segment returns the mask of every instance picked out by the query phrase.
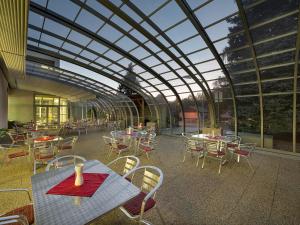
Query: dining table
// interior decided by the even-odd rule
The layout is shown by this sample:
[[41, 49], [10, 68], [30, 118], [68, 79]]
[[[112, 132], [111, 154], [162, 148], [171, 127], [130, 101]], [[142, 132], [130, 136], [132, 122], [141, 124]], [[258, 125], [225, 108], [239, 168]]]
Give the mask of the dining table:
[[[83, 173], [90, 174], [106, 174], [106, 178], [100, 186], [95, 191], [92, 196], [88, 197], [73, 196], [60, 194], [50, 194], [51, 190], [74, 174], [74, 167], [73, 165], [54, 170], [52, 170], [34, 175], [31, 178], [33, 198], [35, 225], [71, 225], [69, 224], [76, 225], [88, 224], [107, 213], [121, 206], [136, 196], [140, 193], [140, 189], [98, 160], [91, 160], [84, 162], [84, 166]], [[73, 188], [72, 183], [69, 188]]]

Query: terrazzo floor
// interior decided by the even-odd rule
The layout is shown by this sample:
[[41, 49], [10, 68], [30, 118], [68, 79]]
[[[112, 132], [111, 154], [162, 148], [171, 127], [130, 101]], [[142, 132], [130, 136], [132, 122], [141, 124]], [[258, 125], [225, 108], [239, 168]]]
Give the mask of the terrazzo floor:
[[[161, 168], [164, 174], [163, 184], [157, 195], [158, 210], [151, 210], [145, 214], [145, 218], [153, 224], [204, 225], [234, 225], [238, 224], [249, 225], [300, 225], [300, 161], [286, 158], [258, 153], [254, 154], [252, 160], [255, 170], [253, 174], [249, 168], [246, 162], [235, 163], [231, 162], [223, 166], [221, 175], [217, 175], [218, 163], [212, 160], [208, 160], [204, 169], [196, 166], [196, 157], [187, 156], [186, 161], [182, 163], [184, 145], [181, 137], [175, 137], [160, 135], [158, 139], [158, 144], [155, 152], [147, 159], [145, 155], [140, 156], [142, 165], [153, 165]], [[27, 159], [17, 159], [8, 164], [1, 165], [0, 172], [0, 188], [11, 188], [30, 187], [30, 177], [32, 173], [32, 165]], [[117, 156], [113, 155], [109, 160], [101, 137], [109, 132], [99, 131], [80, 136], [74, 152], [88, 159], [97, 159], [104, 163], [112, 160]], [[116, 209], [100, 218], [92, 224], [114, 225], [135, 224], [124, 215], [120, 210]], [[28, 202], [25, 194], [6, 194], [0, 193], [0, 214], [12, 207], [19, 206]]]

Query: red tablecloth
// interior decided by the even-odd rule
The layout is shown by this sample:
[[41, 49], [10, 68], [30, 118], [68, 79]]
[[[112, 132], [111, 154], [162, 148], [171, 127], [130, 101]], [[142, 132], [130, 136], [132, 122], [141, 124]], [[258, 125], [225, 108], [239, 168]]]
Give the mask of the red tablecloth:
[[45, 141], [49, 141], [55, 139], [55, 137], [53, 136], [43, 136], [45, 137], [40, 137], [35, 139], [35, 141], [39, 141], [40, 142]]
[[83, 185], [79, 186], [74, 186], [75, 180], [75, 174], [72, 175], [61, 182], [52, 188], [46, 194], [65, 195], [72, 196], [91, 197], [105, 180], [109, 175], [110, 174], [98, 173], [83, 173], [83, 177], [84, 181]]

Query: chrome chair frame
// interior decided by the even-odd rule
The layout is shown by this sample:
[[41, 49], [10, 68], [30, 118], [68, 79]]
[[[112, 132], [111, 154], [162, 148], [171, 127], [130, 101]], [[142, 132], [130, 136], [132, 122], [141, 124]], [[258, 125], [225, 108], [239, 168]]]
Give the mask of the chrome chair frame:
[[[134, 173], [138, 170], [144, 169], [144, 174], [142, 184], [140, 188], [142, 192], [144, 190], [149, 192], [147, 194], [142, 201], [140, 213], [139, 215], [131, 215], [122, 205], [120, 208], [123, 213], [131, 219], [132, 219], [139, 222], [140, 225], [141, 223], [148, 224], [152, 224], [147, 221], [143, 219], [145, 207], [148, 200], [153, 197], [153, 199], [155, 199], [157, 191], [160, 187], [161, 186], [163, 181], [163, 177], [164, 177], [162, 172], [159, 168], [152, 166], [142, 166], [134, 169], [130, 171], [122, 177], [127, 178], [130, 174]], [[155, 174], [149, 171], [154, 171], [158, 174]], [[152, 207], [156, 209], [156, 204]]]
[[[27, 217], [24, 215], [20, 215], [2, 216], [6, 214], [5, 213], [1, 215], [0, 216], [0, 225], [16, 223], [24, 225], [29, 225], [29, 223]], [[30, 189], [20, 188], [16, 189], [0, 189], [0, 193], [7, 192], [26, 192], [31, 205], [33, 204], [32, 201], [30, 194]]]
[[[106, 166], [110, 166], [123, 159], [126, 159], [122, 172], [119, 174], [122, 176], [128, 173], [132, 170], [136, 169], [140, 165], [140, 161], [138, 157], [131, 155], [127, 155], [129, 156], [125, 156], [119, 157], [115, 159], [107, 164], [106, 165]], [[133, 179], [134, 173], [133, 173], [131, 177], [131, 179]]]
[[73, 163], [75, 167], [76, 161], [77, 160], [82, 160], [80, 161], [84, 162], [87, 160], [84, 157], [76, 155], [64, 155], [66, 156], [62, 156], [54, 159], [47, 164], [45, 171], [49, 171], [52, 166], [56, 169], [61, 168], [65, 166], [71, 165], [71, 163], [70, 163], [63, 165], [59, 165], [59, 161], [63, 159], [69, 159], [67, 158], [73, 159]]

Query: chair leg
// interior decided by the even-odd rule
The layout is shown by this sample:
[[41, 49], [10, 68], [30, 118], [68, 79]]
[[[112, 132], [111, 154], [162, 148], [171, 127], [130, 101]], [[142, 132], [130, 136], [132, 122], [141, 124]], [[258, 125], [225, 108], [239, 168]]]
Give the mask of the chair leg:
[[146, 154], [147, 159], [149, 159], [149, 155], [147, 151]]
[[239, 164], [240, 160], [240, 155], [238, 153], [237, 157], [237, 161]]
[[184, 154], [183, 161], [181, 162], [184, 162], [186, 157], [186, 150]]
[[252, 171], [253, 173], [254, 171], [254, 169], [251, 163], [250, 162], [249, 158], [246, 158], [246, 162], [247, 161], [249, 166]]
[[198, 167], [200, 156], [201, 154], [199, 152], [197, 160], [196, 167]]
[[202, 170], [204, 167], [205, 163], [206, 155], [204, 155], [202, 163]]
[[219, 165], [218, 174], [220, 174], [221, 173], [222, 161], [221, 159]]
[[36, 161], [34, 161], [34, 169], [33, 173], [36, 174]]

